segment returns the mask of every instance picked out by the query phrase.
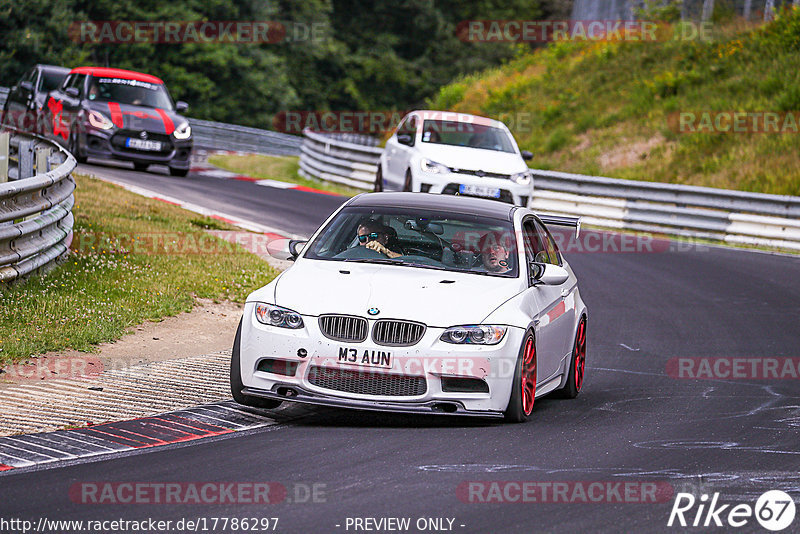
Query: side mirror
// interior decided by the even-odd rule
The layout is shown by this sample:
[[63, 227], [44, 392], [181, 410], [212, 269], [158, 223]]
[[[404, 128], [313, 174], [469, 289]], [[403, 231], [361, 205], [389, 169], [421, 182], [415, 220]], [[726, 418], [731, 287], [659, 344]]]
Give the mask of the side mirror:
[[294, 261], [298, 257], [307, 241], [300, 240], [278, 239], [277, 240], [271, 241], [267, 244], [267, 252], [273, 257], [282, 260]]
[[75, 87], [70, 87], [65, 90], [66, 95], [71, 96], [69, 97], [77, 98], [79, 95], [79, 89]]
[[397, 136], [397, 141], [402, 144], [407, 145], [411, 145], [412, 143], [413, 137], [411, 134], [405, 133], [398, 133]]
[[22, 81], [19, 85], [20, 88], [30, 93], [31, 92], [33, 91], [33, 86], [31, 82], [29, 81]]
[[289, 249], [292, 259], [296, 259], [303, 250], [308, 241], [304, 240], [290, 240], [288, 245]]
[[183, 101], [177, 101], [175, 104], [175, 109], [177, 113], [183, 113], [187, 111], [189, 107], [188, 103], [187, 103]]
[[525, 150], [521, 152], [521, 156], [523, 160], [528, 161], [533, 159], [533, 153], [529, 151]]
[[569, 277], [568, 271], [564, 268], [557, 265], [531, 262], [531, 273], [532, 283], [535, 285], [550, 285], [555, 286], [560, 285], [567, 281]]

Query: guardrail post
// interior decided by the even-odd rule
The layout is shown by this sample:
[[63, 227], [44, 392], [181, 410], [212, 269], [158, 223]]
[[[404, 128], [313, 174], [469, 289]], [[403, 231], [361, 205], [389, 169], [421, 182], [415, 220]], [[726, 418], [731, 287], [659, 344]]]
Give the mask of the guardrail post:
[[8, 181], [9, 144], [10, 135], [9, 132], [0, 133], [0, 184]]
[[47, 174], [50, 170], [50, 163], [49, 158], [52, 151], [48, 148], [37, 148], [35, 154], [35, 168], [36, 174]]
[[18, 160], [18, 180], [29, 178], [34, 176], [34, 162], [33, 141], [20, 141], [19, 145]]

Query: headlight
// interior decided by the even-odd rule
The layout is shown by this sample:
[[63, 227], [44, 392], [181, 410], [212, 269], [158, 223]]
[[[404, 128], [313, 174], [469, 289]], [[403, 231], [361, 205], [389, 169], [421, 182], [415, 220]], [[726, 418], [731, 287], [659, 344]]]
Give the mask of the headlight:
[[176, 139], [188, 139], [191, 135], [191, 128], [188, 122], [184, 122], [174, 130], [173, 134]]
[[420, 162], [421, 171], [436, 174], [450, 174], [450, 168], [442, 164], [423, 158]]
[[88, 116], [89, 122], [93, 127], [105, 130], [110, 129], [114, 126], [112, 122], [106, 117], [102, 114], [96, 111], [89, 111]]
[[527, 185], [531, 182], [532, 176], [531, 172], [529, 170], [523, 172], [517, 173], [510, 176], [510, 180], [520, 185]]
[[448, 328], [441, 336], [440, 340], [448, 343], [459, 344], [469, 344], [492, 345], [498, 344], [503, 338], [507, 330], [506, 326], [476, 325], [467, 325]]
[[258, 321], [263, 324], [280, 327], [294, 329], [302, 328], [304, 325], [302, 318], [297, 312], [277, 306], [263, 303], [257, 303], [255, 309], [255, 314]]

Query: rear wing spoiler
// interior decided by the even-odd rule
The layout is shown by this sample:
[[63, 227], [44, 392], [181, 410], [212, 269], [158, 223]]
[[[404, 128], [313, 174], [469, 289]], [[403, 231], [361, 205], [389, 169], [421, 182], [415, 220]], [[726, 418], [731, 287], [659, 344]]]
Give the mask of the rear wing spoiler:
[[575, 217], [552, 215], [545, 215], [537, 214], [540, 220], [547, 226], [552, 225], [575, 227], [576, 237], [577, 239], [580, 235], [581, 221], [581, 217]]

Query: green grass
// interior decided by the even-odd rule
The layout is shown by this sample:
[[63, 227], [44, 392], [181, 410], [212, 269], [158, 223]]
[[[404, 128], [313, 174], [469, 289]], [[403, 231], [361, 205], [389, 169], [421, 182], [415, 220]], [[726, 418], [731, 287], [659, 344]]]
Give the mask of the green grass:
[[293, 183], [303, 186], [322, 190], [349, 197], [354, 196], [365, 191], [332, 182], [305, 178], [298, 173], [299, 168], [298, 157], [288, 156], [270, 156], [258, 154], [250, 154], [248, 155], [213, 155], [208, 158], [209, 163], [225, 170], [256, 178], [269, 179]]
[[536, 51], [525, 50], [514, 60], [501, 67], [458, 79], [427, 103], [432, 108], [467, 112], [502, 119], [512, 130], [521, 147], [534, 153], [533, 167], [622, 178], [707, 186], [779, 194], [800, 195], [800, 134], [794, 133], [676, 133], [674, 113], [684, 111], [800, 111], [800, 10], [783, 12], [774, 23], [758, 26], [731, 19], [713, 26], [709, 40], [682, 41], [670, 38], [678, 26], [661, 28], [666, 39], [656, 42], [560, 42]]
[[192, 309], [197, 297], [242, 302], [250, 292], [269, 282], [277, 273], [258, 257], [206, 233], [205, 229], [229, 230], [233, 228], [214, 219], [208, 219], [167, 204], [135, 195], [113, 185], [83, 176], [77, 176], [73, 252], [66, 262], [44, 277], [33, 277], [23, 284], [0, 287], [0, 362], [16, 361], [43, 352], [70, 349], [89, 351], [97, 344], [118, 339], [131, 327], [148, 320], [154, 321]]

